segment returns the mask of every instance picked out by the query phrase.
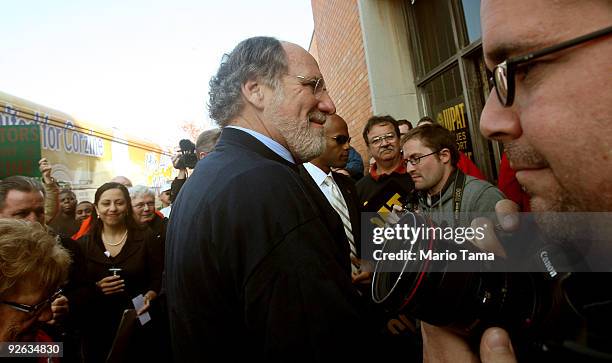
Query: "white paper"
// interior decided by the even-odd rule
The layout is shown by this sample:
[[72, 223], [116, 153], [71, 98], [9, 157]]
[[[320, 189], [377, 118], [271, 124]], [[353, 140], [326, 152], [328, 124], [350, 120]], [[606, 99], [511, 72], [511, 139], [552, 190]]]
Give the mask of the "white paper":
[[[144, 301], [144, 297], [141, 293], [139, 295], [132, 299], [133, 304], [136, 310], [137, 311], [144, 307], [145, 302]], [[144, 325], [151, 320], [151, 318], [149, 312], [146, 312], [138, 316], [141, 325]]]

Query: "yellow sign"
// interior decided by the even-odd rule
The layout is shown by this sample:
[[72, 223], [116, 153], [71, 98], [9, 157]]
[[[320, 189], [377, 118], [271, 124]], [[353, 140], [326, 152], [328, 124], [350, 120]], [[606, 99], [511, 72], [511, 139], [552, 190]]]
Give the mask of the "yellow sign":
[[93, 194], [98, 187], [118, 175], [123, 175], [131, 179], [134, 184], [140, 184], [155, 188], [160, 186], [173, 177], [174, 171], [169, 154], [158, 145], [126, 135], [117, 130], [76, 120], [70, 115], [0, 92], [0, 126], [40, 125], [41, 155], [48, 159], [53, 168], [52, 176], [57, 180], [70, 186], [80, 199], [93, 200]]

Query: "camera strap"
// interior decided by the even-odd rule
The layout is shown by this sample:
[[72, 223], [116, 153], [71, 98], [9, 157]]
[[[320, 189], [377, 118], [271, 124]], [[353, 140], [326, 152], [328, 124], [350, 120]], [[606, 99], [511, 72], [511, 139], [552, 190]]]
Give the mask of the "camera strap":
[[454, 185], [453, 203], [454, 215], [454, 227], [459, 226], [461, 204], [463, 197], [464, 186], [465, 178], [465, 174], [458, 169], [455, 171], [457, 172]]

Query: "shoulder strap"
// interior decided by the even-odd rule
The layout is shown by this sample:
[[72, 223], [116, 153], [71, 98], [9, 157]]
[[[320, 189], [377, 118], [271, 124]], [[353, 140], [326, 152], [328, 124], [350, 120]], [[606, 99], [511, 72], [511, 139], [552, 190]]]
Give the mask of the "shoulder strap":
[[465, 174], [458, 170], [457, 169], [457, 174], [456, 179], [454, 185], [453, 204], [454, 208], [454, 225], [455, 227], [459, 225], [459, 215], [461, 207], [461, 203], [463, 198], [464, 185], [465, 181]]

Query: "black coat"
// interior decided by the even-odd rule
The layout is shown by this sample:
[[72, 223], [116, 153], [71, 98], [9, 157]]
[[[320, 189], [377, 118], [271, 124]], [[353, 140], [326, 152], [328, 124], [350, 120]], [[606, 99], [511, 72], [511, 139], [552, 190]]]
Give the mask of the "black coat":
[[214, 152], [200, 161], [175, 202], [168, 228], [166, 247], [166, 283], [174, 355], [177, 362], [211, 361], [234, 361], [245, 357], [254, 361], [327, 361], [332, 357], [348, 357], [362, 354], [360, 349], [366, 346], [355, 301], [358, 297], [351, 283], [347, 245], [334, 238], [329, 226], [294, 165], [284, 160], [253, 137], [240, 130], [225, 128]]
[[[118, 327], [124, 309], [134, 308], [131, 299], [150, 290], [160, 293], [162, 269], [159, 244], [153, 242], [150, 231], [137, 229], [129, 232], [127, 240], [121, 251], [117, 256], [110, 258], [104, 254], [105, 249], [102, 241], [91, 233], [82, 237], [77, 241], [85, 259], [85, 275], [86, 287], [79, 289], [79, 300], [83, 305], [80, 310], [83, 314], [79, 317], [80, 327], [83, 334], [84, 351], [86, 360], [94, 362], [105, 360]], [[108, 269], [112, 267], [122, 268], [121, 272], [118, 273], [125, 282], [125, 292], [106, 296], [95, 286], [96, 282], [111, 274]], [[141, 344], [134, 344], [134, 354], [139, 350], [142, 357], [146, 356], [150, 350], [145, 348], [143, 338], [152, 335], [147, 332], [151, 325], [145, 327], [145, 331], [139, 333], [138, 339]]]
[[[346, 238], [342, 221], [334, 209], [318, 186], [304, 167], [301, 164], [298, 168], [301, 175], [304, 180], [306, 185], [311, 191], [311, 195], [317, 204], [322, 215], [326, 216], [326, 221], [336, 240], [340, 241], [344, 240], [347, 245], [347, 256], [349, 252], [348, 242]], [[358, 255], [360, 255], [361, 235], [361, 227], [360, 204], [354, 181], [349, 177], [340, 173], [332, 172], [332, 175], [342, 194], [347, 206], [353, 235], [357, 250]]]

